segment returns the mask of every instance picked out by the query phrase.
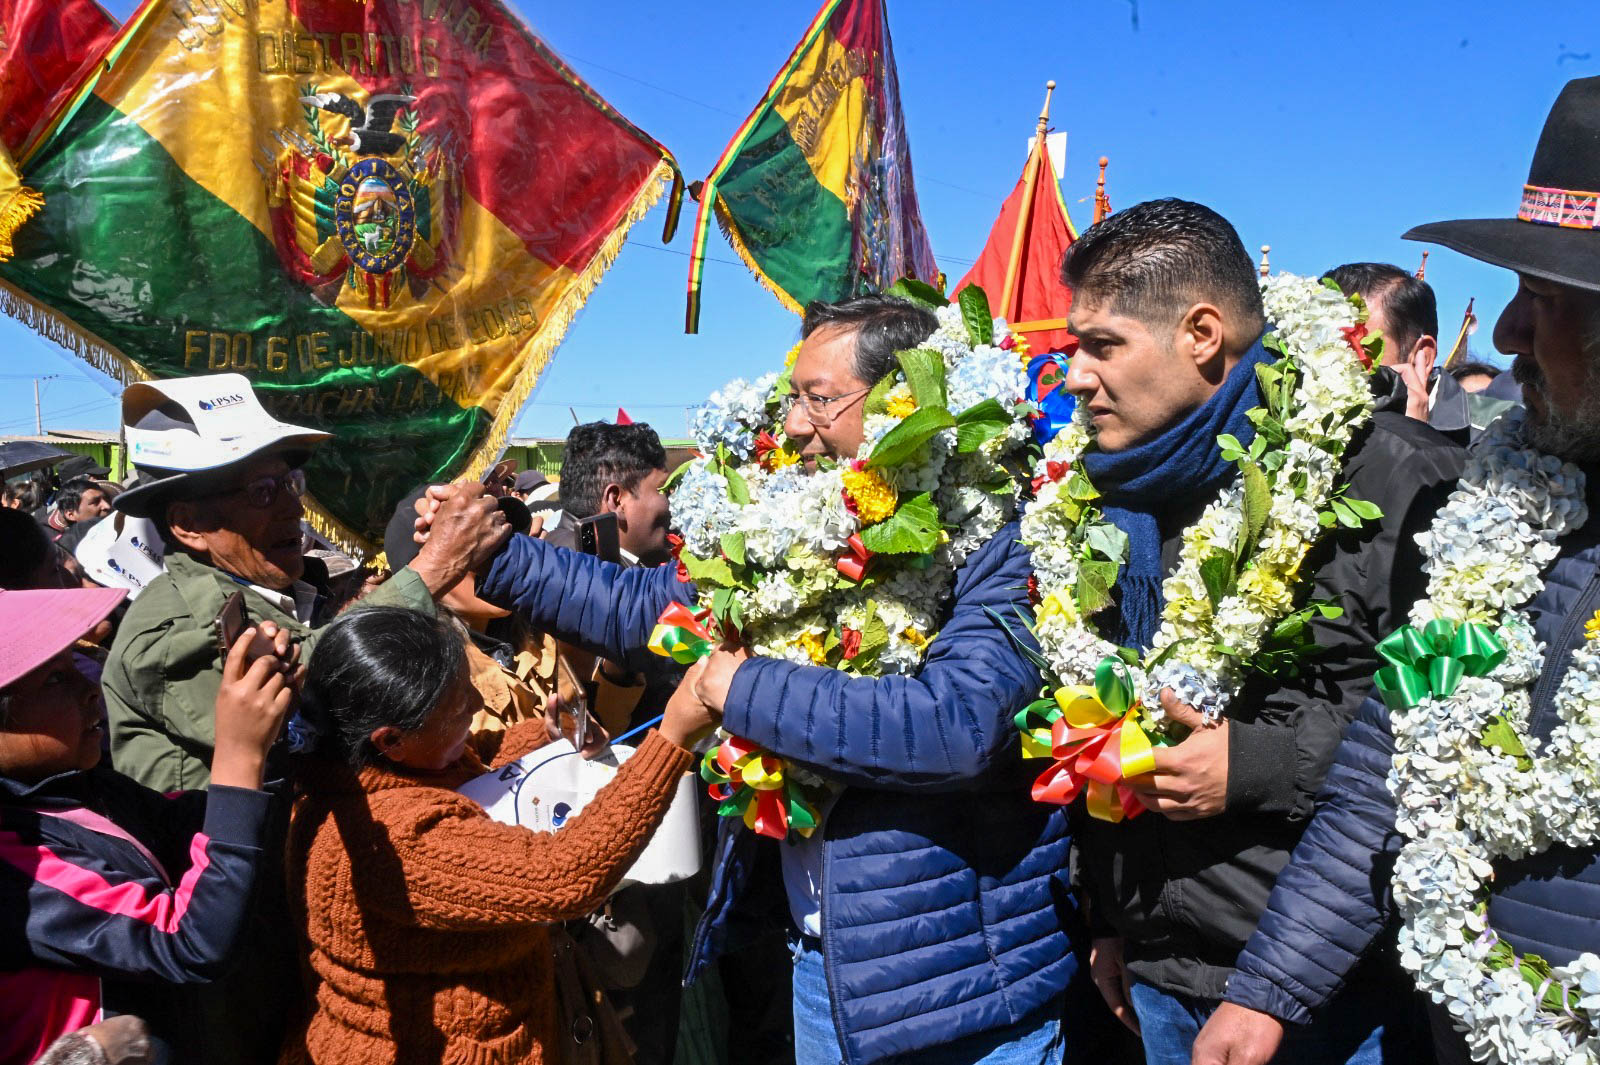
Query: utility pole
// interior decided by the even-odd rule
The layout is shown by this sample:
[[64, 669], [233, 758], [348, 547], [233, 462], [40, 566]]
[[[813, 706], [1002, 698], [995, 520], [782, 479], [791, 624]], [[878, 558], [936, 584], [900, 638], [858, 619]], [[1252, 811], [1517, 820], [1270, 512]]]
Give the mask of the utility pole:
[[61, 374], [51, 374], [33, 378], [36, 436], [43, 436], [40, 384], [41, 380], [48, 381], [58, 378]]

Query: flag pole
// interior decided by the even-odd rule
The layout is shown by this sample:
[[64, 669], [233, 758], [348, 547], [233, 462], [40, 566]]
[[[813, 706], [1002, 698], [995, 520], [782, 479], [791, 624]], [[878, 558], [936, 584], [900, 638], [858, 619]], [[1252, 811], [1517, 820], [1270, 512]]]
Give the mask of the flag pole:
[[1024, 181], [1024, 190], [1010, 252], [999, 306], [1001, 316], [1009, 321], [1014, 318], [1013, 303], [1018, 287], [1018, 276], [1043, 153], [1046, 149], [1046, 141], [1050, 102], [1056, 83], [1051, 79], [1047, 84], [1046, 99], [1037, 123], [1037, 135], [1027, 165]]
[[1447, 372], [1465, 351], [1466, 340], [1476, 321], [1473, 306], [1476, 297], [1469, 299], [1457, 338], [1444, 362], [1444, 368]]
[[1106, 172], [1109, 161], [1108, 156], [1101, 156], [1099, 160], [1099, 175], [1094, 200], [1094, 208], [1092, 224], [1097, 224], [1111, 213], [1109, 198], [1105, 192]]

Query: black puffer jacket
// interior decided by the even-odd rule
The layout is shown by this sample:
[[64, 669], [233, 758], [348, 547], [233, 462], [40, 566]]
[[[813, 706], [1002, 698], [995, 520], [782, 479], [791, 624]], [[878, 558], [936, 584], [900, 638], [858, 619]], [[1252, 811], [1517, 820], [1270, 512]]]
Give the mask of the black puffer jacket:
[[[1304, 563], [1316, 573], [1313, 596], [1338, 602], [1345, 614], [1315, 625], [1316, 642], [1325, 648], [1295, 680], [1261, 678], [1248, 684], [1229, 710], [1229, 775], [1225, 813], [1212, 818], [1180, 823], [1150, 812], [1120, 825], [1084, 819], [1079, 876], [1088, 892], [1096, 934], [1123, 936], [1125, 961], [1134, 979], [1210, 1002], [1221, 998], [1236, 958], [1255, 927], [1278, 875], [1307, 823], [1342, 732], [1371, 687], [1375, 642], [1404, 622], [1410, 606], [1425, 588], [1414, 533], [1424, 529], [1462, 471], [1463, 449], [1423, 424], [1406, 418], [1388, 397], [1349, 452], [1344, 467], [1350, 497], [1371, 501], [1383, 510], [1382, 520], [1325, 537]], [[1202, 498], [1174, 508], [1161, 521], [1167, 572], [1177, 564], [1181, 532], [1210, 501]]]

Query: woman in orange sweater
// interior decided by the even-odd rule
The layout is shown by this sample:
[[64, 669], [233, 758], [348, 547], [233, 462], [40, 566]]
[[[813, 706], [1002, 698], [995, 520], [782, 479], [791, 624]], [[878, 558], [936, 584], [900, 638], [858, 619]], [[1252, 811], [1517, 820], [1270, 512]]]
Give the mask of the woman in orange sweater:
[[321, 1065], [439, 1063], [510, 1065], [558, 1060], [557, 994], [549, 924], [586, 915], [601, 905], [658, 826], [691, 759], [687, 746], [713, 721], [685, 683], [668, 707], [664, 719], [577, 818], [552, 835], [499, 823], [454, 789], [494, 766], [510, 761], [545, 742], [544, 721], [526, 721], [504, 731], [469, 735], [469, 722], [482, 705], [465, 664], [464, 640], [453, 622], [397, 608], [370, 608], [349, 613], [324, 631], [307, 675], [304, 716], [319, 736], [319, 754], [304, 759], [286, 854], [291, 896], [306, 931], [314, 1012], [284, 1059]]

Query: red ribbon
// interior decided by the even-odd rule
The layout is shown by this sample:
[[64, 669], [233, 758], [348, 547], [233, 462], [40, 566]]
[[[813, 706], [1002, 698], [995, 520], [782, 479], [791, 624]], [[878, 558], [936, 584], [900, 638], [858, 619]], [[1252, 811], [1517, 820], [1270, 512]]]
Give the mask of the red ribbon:
[[860, 582], [863, 578], [868, 565], [873, 555], [864, 546], [858, 534], [853, 534], [846, 542], [850, 553], [836, 560], [836, 567], [841, 574], [851, 581]]
[[1370, 370], [1372, 366], [1372, 362], [1361, 341], [1368, 335], [1368, 328], [1366, 323], [1362, 322], [1352, 326], [1342, 327], [1341, 332], [1354, 351], [1364, 368]]
[[1032, 489], [1035, 495], [1046, 481], [1053, 483], [1061, 481], [1070, 468], [1070, 464], [1052, 460], [1046, 463], [1046, 473], [1032, 478]]
[[656, 624], [661, 625], [681, 627], [699, 638], [715, 643], [716, 639], [701, 623], [710, 615], [710, 611], [702, 611], [697, 614], [683, 603], [675, 602], [664, 609]]
[[[1133, 819], [1146, 809], [1131, 788], [1123, 783], [1122, 730], [1128, 728], [1139, 729], [1139, 724], [1129, 715], [1108, 724], [1083, 728], [1072, 727], [1064, 718], [1057, 718], [1052, 727], [1052, 757], [1056, 760], [1032, 785], [1032, 797], [1036, 801], [1068, 805], [1087, 789], [1092, 813], [1104, 820]], [[1120, 816], [1104, 817], [1100, 813], [1114, 813], [1120, 807]]]

